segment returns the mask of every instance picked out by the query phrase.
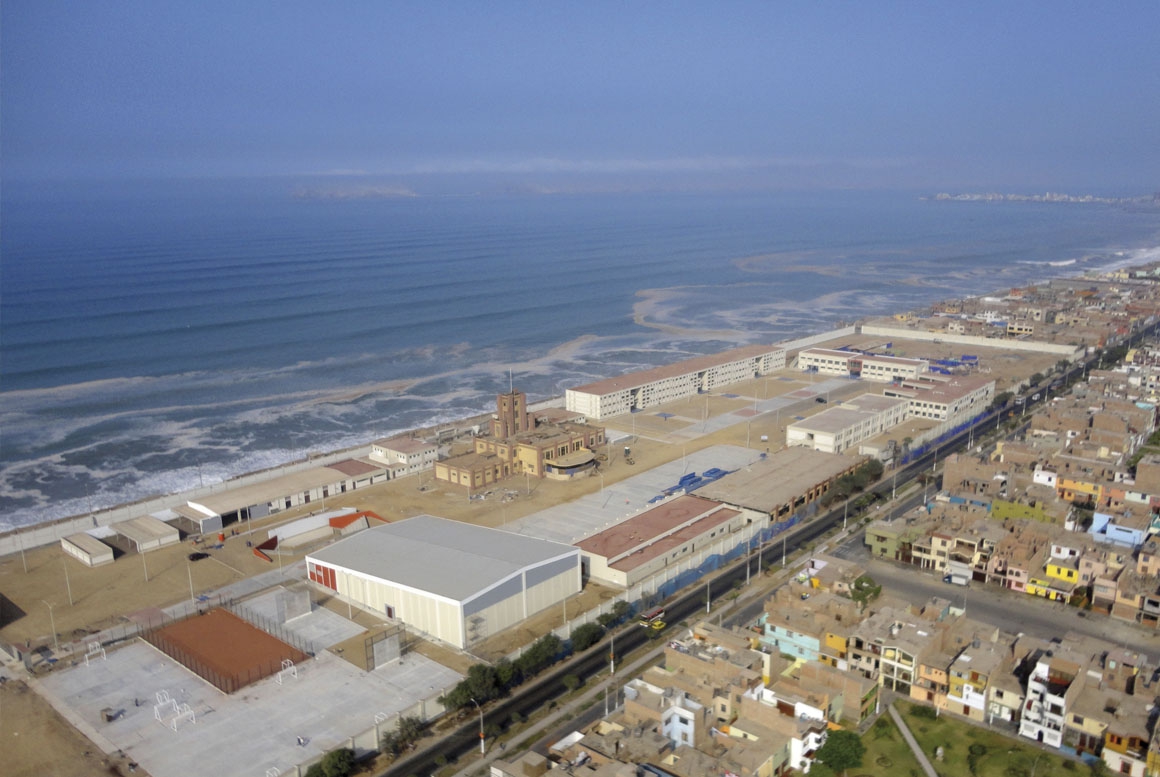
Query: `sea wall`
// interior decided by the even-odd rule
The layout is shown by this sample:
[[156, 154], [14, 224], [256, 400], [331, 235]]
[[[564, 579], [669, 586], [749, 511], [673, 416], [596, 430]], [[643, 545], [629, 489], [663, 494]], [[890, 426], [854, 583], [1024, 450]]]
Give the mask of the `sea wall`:
[[841, 337], [845, 337], [857, 334], [858, 328], [854, 325], [840, 328], [790, 341], [775, 344], [784, 348], [788, 353], [806, 348]]
[[286, 474], [335, 463], [344, 459], [368, 456], [372, 447], [368, 444], [352, 448], [321, 454], [313, 454], [307, 458], [257, 472], [245, 474], [219, 483], [213, 483], [176, 494], [161, 495], [114, 507], [95, 511], [91, 515], [75, 516], [10, 531], [0, 536], [0, 555], [16, 554], [22, 550], [55, 543], [65, 536], [175, 507], [206, 496], [268, 480]]
[[864, 325], [859, 328], [863, 335], [883, 336], [887, 338], [947, 343], [984, 348], [998, 348], [1003, 350], [1055, 354], [1071, 360], [1077, 360], [1083, 356], [1085, 350], [1083, 346], [1047, 343], [1039, 341], [983, 337], [877, 325]]

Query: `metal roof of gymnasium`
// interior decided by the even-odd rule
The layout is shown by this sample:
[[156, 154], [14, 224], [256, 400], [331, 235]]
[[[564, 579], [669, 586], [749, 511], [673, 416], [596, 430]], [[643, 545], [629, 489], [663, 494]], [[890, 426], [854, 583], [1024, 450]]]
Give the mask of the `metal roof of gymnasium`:
[[570, 555], [579, 555], [579, 550], [571, 546], [428, 515], [421, 515], [387, 525], [371, 528], [309, 555], [310, 559], [340, 567], [406, 587], [461, 602], [529, 567]]

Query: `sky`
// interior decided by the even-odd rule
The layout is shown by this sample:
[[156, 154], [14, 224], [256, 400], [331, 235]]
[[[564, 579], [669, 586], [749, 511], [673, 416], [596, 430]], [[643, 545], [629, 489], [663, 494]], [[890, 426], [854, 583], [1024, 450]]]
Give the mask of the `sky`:
[[0, 6], [0, 169], [6, 181], [283, 177], [316, 192], [422, 193], [433, 188], [606, 189], [926, 188], [939, 191], [1010, 190], [1144, 194], [1160, 189], [1160, 2], [633, 2], [225, 2], [5, 0]]

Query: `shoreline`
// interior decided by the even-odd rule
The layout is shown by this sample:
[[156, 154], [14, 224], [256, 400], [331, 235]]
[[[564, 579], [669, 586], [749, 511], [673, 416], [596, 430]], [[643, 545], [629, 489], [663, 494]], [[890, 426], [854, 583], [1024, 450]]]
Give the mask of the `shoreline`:
[[[228, 463], [224, 464], [226, 475], [203, 486], [180, 486], [168, 491], [160, 491], [96, 509], [85, 510], [83, 505], [74, 513], [26, 523], [0, 531], [0, 541], [8, 540], [7, 545], [27, 544], [28, 548], [46, 543], [44, 535], [59, 536], [58, 527], [70, 523], [76, 532], [110, 523], [109, 513], [147, 513], [182, 503], [186, 496], [195, 497], [242, 485], [246, 480], [257, 480], [311, 466], [324, 460], [363, 455], [374, 439], [422, 432], [433, 428], [461, 425], [474, 418], [487, 418], [489, 412], [485, 405], [475, 414], [457, 415], [455, 408], [444, 408], [446, 416], [435, 415], [427, 425], [344, 435], [351, 443], [334, 447], [324, 442], [322, 446], [283, 451], [292, 455], [253, 469], [246, 467], [244, 457], [238, 469], [230, 473]], [[1036, 283], [1087, 276], [1102, 277], [1115, 271], [1160, 261], [1160, 244], [1091, 253], [1076, 259], [1024, 263], [1030, 266], [1059, 271]], [[666, 331], [669, 325], [650, 319], [657, 304], [675, 293], [677, 287], [638, 290], [631, 314], [640, 326], [657, 331]], [[581, 334], [534, 357], [530, 357], [523, 363], [543, 377], [556, 361], [566, 357], [584, 344], [602, 338], [589, 334]], [[371, 389], [356, 386], [341, 388], [309, 400], [311, 404], [323, 405], [354, 396], [366, 396]], [[677, 334], [699, 339], [721, 339], [722, 332], [711, 330], [681, 329]], [[186, 466], [166, 470], [180, 480], [188, 481], [202, 476], [201, 470]], [[420, 379], [394, 379], [380, 385], [396, 388], [433, 379], [429, 377]], [[1105, 256], [1107, 260], [1093, 267], [1074, 267], [1098, 256]], [[434, 378], [453, 380], [461, 370], [450, 369]], [[481, 365], [470, 365], [466, 371], [483, 375], [487, 370]], [[561, 402], [563, 394], [556, 394], [536, 402]], [[949, 297], [938, 295], [922, 305], [928, 305]], [[278, 456], [279, 450], [271, 449], [264, 453]], [[963, 299], [988, 295], [965, 295]], [[66, 390], [70, 387], [58, 387], [50, 390]], [[859, 318], [863, 322], [877, 316]], [[738, 331], [727, 334], [742, 335], [746, 333]], [[72, 501], [80, 502], [81, 498], [73, 496]], [[19, 540], [10, 539], [14, 535], [21, 535]]]

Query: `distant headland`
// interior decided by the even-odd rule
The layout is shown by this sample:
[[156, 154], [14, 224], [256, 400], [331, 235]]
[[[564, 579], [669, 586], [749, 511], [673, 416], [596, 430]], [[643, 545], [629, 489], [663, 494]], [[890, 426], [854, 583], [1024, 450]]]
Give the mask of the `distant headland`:
[[1133, 205], [1152, 204], [1160, 206], [1160, 192], [1133, 197], [1103, 197], [1092, 195], [1074, 195], [1052, 192], [1046, 192], [1042, 194], [967, 193], [951, 194], [943, 192], [930, 197], [920, 197], [924, 200], [963, 202], [1023, 202], [1089, 204]]

